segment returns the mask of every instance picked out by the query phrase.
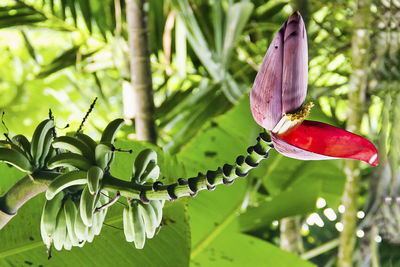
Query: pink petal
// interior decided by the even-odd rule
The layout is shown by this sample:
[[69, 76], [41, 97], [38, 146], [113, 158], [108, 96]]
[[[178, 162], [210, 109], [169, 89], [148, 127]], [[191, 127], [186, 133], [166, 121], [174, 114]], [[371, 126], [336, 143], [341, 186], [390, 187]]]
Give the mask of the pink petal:
[[285, 23], [274, 37], [267, 51], [253, 85], [250, 96], [250, 105], [253, 117], [259, 125], [268, 130], [272, 130], [282, 116], [282, 73], [283, 51], [283, 38], [285, 27]]
[[297, 110], [304, 102], [307, 94], [308, 72], [308, 53], [307, 36], [304, 22], [301, 16], [297, 11], [292, 15], [291, 15], [286, 23], [286, 27], [284, 37], [283, 67], [282, 86], [282, 109], [283, 113], [288, 113]]
[[276, 149], [281, 153], [286, 156], [298, 159], [311, 160], [315, 160], [339, 158], [347, 158], [361, 160], [366, 162], [373, 166], [378, 166], [378, 151], [372, 143], [366, 139], [360, 136], [324, 123], [313, 121], [309, 121], [305, 120], [299, 127], [292, 131], [280, 136], [272, 135], [272, 140]]

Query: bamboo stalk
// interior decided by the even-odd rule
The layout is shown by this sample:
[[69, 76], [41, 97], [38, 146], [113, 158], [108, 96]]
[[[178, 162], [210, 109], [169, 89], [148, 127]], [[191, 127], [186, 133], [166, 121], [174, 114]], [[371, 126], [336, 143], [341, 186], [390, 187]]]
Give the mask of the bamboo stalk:
[[[353, 21], [354, 25], [352, 41], [352, 62], [353, 68], [350, 80], [349, 105], [349, 112], [346, 129], [353, 132], [359, 133], [363, 114], [365, 110], [365, 102], [367, 83], [368, 52], [369, 48], [369, 31], [366, 27], [370, 26], [369, 19], [369, 8], [371, 4], [371, 0], [358, 0], [356, 4]], [[359, 162], [354, 160], [346, 160], [344, 169], [346, 176], [346, 183], [342, 201], [345, 211], [342, 217], [343, 231], [341, 231], [338, 258], [338, 267], [348, 267], [353, 266], [353, 256], [355, 244], [355, 236], [358, 205], [357, 200], [359, 196], [359, 181], [360, 177]]]

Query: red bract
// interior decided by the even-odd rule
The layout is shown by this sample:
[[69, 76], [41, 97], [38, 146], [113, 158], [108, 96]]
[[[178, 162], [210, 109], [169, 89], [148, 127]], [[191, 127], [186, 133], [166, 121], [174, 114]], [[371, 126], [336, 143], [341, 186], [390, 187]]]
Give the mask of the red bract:
[[308, 74], [308, 64], [307, 37], [304, 23], [300, 14], [296, 12], [285, 22], [272, 41], [268, 49], [254, 83], [250, 97], [250, 101], [253, 117], [259, 125], [271, 132], [272, 140], [277, 151], [286, 156], [293, 158], [307, 160], [316, 160], [342, 158], [358, 159], [366, 162], [374, 166], [378, 165], [378, 152], [374, 145], [366, 139], [360, 136], [324, 123], [304, 120], [312, 104], [302, 106], [306, 98]]

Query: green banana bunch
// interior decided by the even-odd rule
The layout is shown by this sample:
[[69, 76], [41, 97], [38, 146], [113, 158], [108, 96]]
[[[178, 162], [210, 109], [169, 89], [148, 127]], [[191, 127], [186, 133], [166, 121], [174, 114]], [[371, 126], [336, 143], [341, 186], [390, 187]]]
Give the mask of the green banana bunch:
[[30, 153], [32, 156], [33, 163], [36, 168], [45, 167], [41, 163], [41, 158], [43, 159], [42, 162], [44, 165], [44, 160], [48, 154], [50, 149], [50, 145], [53, 139], [52, 130], [54, 127], [54, 121], [51, 119], [46, 119], [39, 124], [35, 130], [31, 141], [30, 148]]
[[158, 179], [160, 172], [159, 166], [157, 164], [157, 154], [154, 150], [150, 149], [145, 149], [139, 153], [135, 160], [133, 167], [132, 180], [139, 184], [143, 184], [147, 182], [150, 183], [154, 182]]
[[128, 201], [128, 205], [124, 208], [123, 213], [123, 222], [124, 232], [127, 242], [134, 242], [136, 249], [143, 249], [146, 237], [151, 239], [154, 235], [158, 226], [160, 225], [162, 217], [162, 209], [164, 204], [164, 200], [153, 200], [148, 204], [144, 204], [136, 200], [131, 200], [133, 201]]
[[90, 212], [86, 209], [82, 209], [82, 205], [86, 205], [91, 208], [93, 206], [89, 202], [94, 200], [95, 204], [95, 207], [100, 207], [108, 202], [108, 192], [103, 190], [99, 192], [99, 195], [93, 196], [89, 193], [82, 194], [89, 191], [86, 186], [81, 195], [81, 199], [78, 203], [72, 195], [66, 194], [62, 190], [50, 200], [46, 200], [41, 219], [41, 232], [43, 241], [48, 249], [50, 249], [53, 243], [55, 249], [60, 250], [63, 248], [69, 250], [74, 246], [82, 247], [87, 242], [92, 242], [95, 236], [100, 234], [103, 223], [107, 212], [107, 207], [94, 214], [94, 209]]
[[[63, 153], [53, 156], [47, 162], [47, 168], [52, 169], [59, 167], [64, 167], [88, 171], [92, 166], [96, 165], [103, 170], [108, 170], [114, 158], [114, 149], [113, 145], [117, 131], [121, 128], [124, 122], [123, 119], [116, 119], [108, 124], [103, 133], [99, 145], [90, 137], [82, 133], [76, 133], [74, 137], [68, 136], [63, 136], [55, 138], [52, 143], [52, 148], [62, 149], [68, 151], [67, 153]], [[91, 194], [95, 194], [93, 190]]]
[[46, 244], [47, 248], [50, 248], [53, 241], [56, 230], [56, 224], [59, 212], [62, 207], [62, 202], [65, 195], [63, 191], [62, 191], [57, 194], [50, 200], [46, 200], [43, 209], [41, 219], [41, 235], [44, 243]]
[[25, 136], [20, 134], [15, 136], [10, 141], [0, 140], [0, 161], [10, 164], [24, 172], [31, 173], [38, 169], [45, 167], [46, 163], [50, 158], [51, 148], [51, 144], [53, 139], [52, 130], [54, 126], [54, 121], [50, 119], [46, 119], [38, 125], [34, 132], [31, 144]]
[[[82, 133], [77, 133], [73, 136], [61, 136], [53, 140], [48, 122], [42, 122], [34, 133], [35, 146], [26, 151], [27, 144], [22, 137], [17, 137], [19, 144], [6, 144], [4, 149], [11, 150], [10, 147], [15, 146], [14, 152], [26, 156], [29, 162], [29, 153], [33, 154], [32, 159], [40, 165], [47, 164], [48, 169], [63, 167], [68, 171], [57, 176], [50, 184], [46, 192], [46, 201], [41, 220], [42, 238], [48, 248], [53, 244], [58, 251], [63, 248], [68, 250], [75, 246], [83, 246], [86, 241], [92, 242], [95, 235], [99, 235], [107, 212], [107, 208], [103, 208], [96, 212], [96, 208], [100, 208], [108, 202], [108, 192], [102, 189], [101, 183], [105, 172], [108, 172], [114, 157], [114, 142], [116, 134], [123, 124], [123, 119], [118, 119], [111, 122], [104, 131], [99, 145], [90, 137]], [[59, 154], [55, 154], [55, 149], [66, 151]], [[45, 132], [47, 131], [44, 139], [40, 133]]]
[[134, 200], [130, 202], [128, 200], [128, 207], [125, 207], [123, 211], [123, 224], [125, 237], [128, 242], [134, 242], [136, 248], [141, 250], [144, 246], [146, 232], [141, 210], [139, 210], [137, 201]]
[[[162, 200], [152, 200], [147, 204], [135, 200], [128, 201], [128, 206], [123, 209], [123, 218], [124, 232], [127, 242], [135, 242], [135, 247], [139, 249], [143, 248], [145, 242], [145, 238], [152, 238], [161, 222], [162, 218], [162, 210], [165, 202]], [[155, 182], [160, 176], [160, 170], [157, 164], [157, 153], [151, 149], [145, 149], [139, 153], [135, 160], [133, 167], [133, 171], [131, 181], [140, 184], [150, 184]]]

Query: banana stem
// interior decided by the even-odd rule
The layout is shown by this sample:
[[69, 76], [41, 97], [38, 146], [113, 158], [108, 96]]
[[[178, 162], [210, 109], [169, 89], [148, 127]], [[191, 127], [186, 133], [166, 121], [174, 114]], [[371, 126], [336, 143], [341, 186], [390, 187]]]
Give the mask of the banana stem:
[[103, 178], [103, 188], [108, 191], [115, 192], [120, 192], [122, 196], [134, 199], [140, 199], [143, 203], [147, 203], [151, 200], [168, 200], [173, 201], [181, 197], [188, 196], [194, 197], [199, 191], [206, 189], [210, 191], [214, 190], [218, 184], [222, 184], [231, 185], [237, 177], [246, 177], [249, 170], [258, 167], [260, 161], [268, 157], [268, 152], [273, 146], [270, 137], [267, 133], [262, 133], [257, 139], [257, 144], [247, 149], [248, 156], [238, 156], [234, 165], [225, 164], [223, 168], [219, 168], [215, 171], [209, 171], [205, 174], [199, 173], [196, 177], [192, 177], [187, 180], [180, 178], [176, 184], [164, 185], [160, 182], [156, 182], [151, 185], [143, 185], [128, 181], [124, 181], [114, 177], [110, 174], [106, 174]]
[[[247, 155], [237, 157], [235, 164], [231, 165], [227, 164], [215, 171], [209, 171], [205, 174], [199, 173], [196, 177], [192, 177], [187, 180], [180, 178], [176, 184], [164, 185], [160, 182], [156, 182], [151, 185], [143, 185], [132, 182], [124, 181], [112, 176], [110, 173], [106, 173], [103, 178], [103, 189], [116, 193], [120, 192], [121, 196], [133, 199], [140, 199], [143, 203], [147, 203], [151, 200], [168, 200], [173, 201], [184, 196], [190, 196], [194, 197], [199, 191], [206, 189], [210, 191], [214, 190], [218, 184], [222, 184], [231, 185], [237, 177], [246, 177], [249, 170], [258, 167], [260, 161], [267, 158], [269, 150], [273, 147], [269, 134], [265, 133], [261, 133], [257, 140], [256, 145], [252, 146], [247, 149]], [[40, 171], [35, 173], [25, 176], [9, 189], [7, 193], [0, 197], [0, 230], [15, 216], [19, 208], [32, 198], [46, 190], [53, 179], [62, 173], [51, 171]]]
[[5, 224], [15, 216], [19, 208], [23, 205], [29, 200], [35, 196], [45, 191], [50, 183], [52, 179], [53, 179], [60, 174], [56, 172], [41, 171], [28, 175], [27, 175], [20, 180], [9, 189], [6, 194], [0, 197], [0, 229], [2, 229]]

